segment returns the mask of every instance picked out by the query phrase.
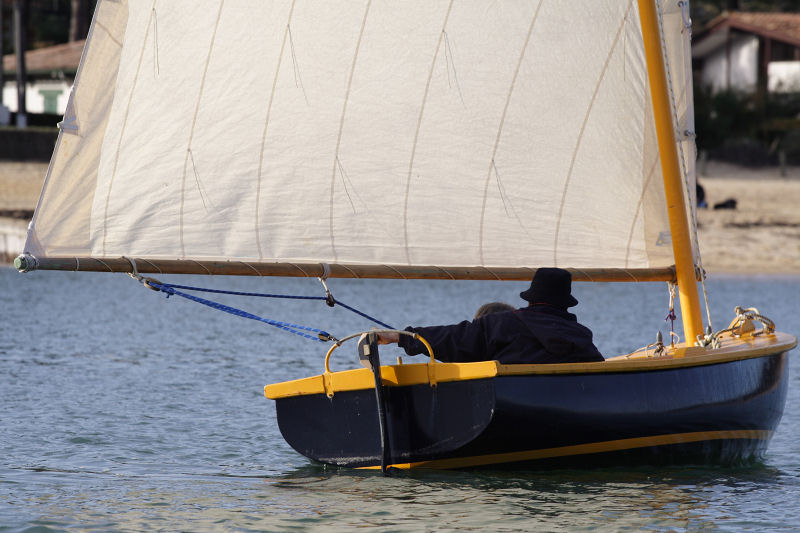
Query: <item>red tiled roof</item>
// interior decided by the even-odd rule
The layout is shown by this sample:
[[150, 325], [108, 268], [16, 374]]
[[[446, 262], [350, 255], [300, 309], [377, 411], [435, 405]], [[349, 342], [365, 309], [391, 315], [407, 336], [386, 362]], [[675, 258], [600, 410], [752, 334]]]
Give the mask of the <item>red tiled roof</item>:
[[[26, 69], [30, 72], [63, 71], [76, 71], [79, 64], [85, 42], [85, 40], [73, 42], [27, 51], [25, 57]], [[14, 54], [3, 55], [3, 70], [7, 72], [12, 72], [16, 71], [16, 58]]]
[[772, 12], [740, 12], [734, 11], [724, 13], [709, 22], [697, 37], [696, 41], [700, 41], [709, 34], [724, 29], [734, 29], [768, 37], [772, 39], [781, 41], [800, 47], [800, 13]]

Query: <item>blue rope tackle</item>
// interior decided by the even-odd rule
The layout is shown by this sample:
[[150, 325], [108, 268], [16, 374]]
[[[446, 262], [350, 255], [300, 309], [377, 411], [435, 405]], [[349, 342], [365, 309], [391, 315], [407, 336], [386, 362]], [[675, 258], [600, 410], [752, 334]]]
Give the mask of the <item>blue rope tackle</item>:
[[[301, 296], [230, 291], [164, 283], [151, 278], [143, 278], [139, 276], [133, 276], [145, 286], [153, 290], [165, 293], [167, 298], [172, 295], [177, 295], [189, 300], [241, 317], [259, 321], [305, 338], [322, 342], [332, 341], [339, 342], [334, 336], [320, 329], [278, 321], [258, 316], [239, 309], [182, 292], [183, 290], [240, 296], [308, 300], [321, 300], [331, 307], [337, 304], [385, 328], [394, 329], [394, 328], [342, 302], [335, 300], [326, 285], [326, 296]], [[306, 332], [314, 333], [317, 335], [312, 335]]]

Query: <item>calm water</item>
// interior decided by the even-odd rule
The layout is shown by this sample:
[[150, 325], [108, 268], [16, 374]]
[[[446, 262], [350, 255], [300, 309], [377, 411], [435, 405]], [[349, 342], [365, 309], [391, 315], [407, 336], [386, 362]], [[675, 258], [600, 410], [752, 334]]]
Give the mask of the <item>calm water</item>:
[[[377, 474], [327, 468], [313, 464], [290, 449], [278, 432], [273, 403], [262, 396], [264, 384], [321, 373], [326, 346], [174, 297], [168, 300], [124, 275], [41, 272], [23, 275], [7, 267], [0, 270], [0, 531], [178, 531], [259, 531], [350, 530], [359, 526], [389, 531], [491, 530], [496, 531], [798, 531], [800, 515], [800, 364], [790, 363], [790, 393], [782, 422], [763, 463], [737, 468], [608, 469], [589, 471], [524, 472], [424, 472], [385, 478]], [[470, 316], [481, 303], [497, 299], [517, 304], [522, 283], [373, 281], [331, 280], [335, 297], [395, 326], [456, 321]], [[610, 356], [653, 342], [667, 312], [667, 284], [575, 284], [579, 318], [595, 331], [597, 346]], [[709, 282], [715, 330], [726, 326], [736, 305], [756, 306], [784, 331], [799, 334], [800, 278], [721, 277]], [[340, 337], [371, 325], [341, 308], [331, 310], [322, 303], [251, 299], [224, 300], [263, 316], [323, 328]], [[321, 295], [321, 285], [315, 280], [172, 277], [164, 281], [244, 291]], [[333, 369], [353, 367], [356, 347], [350, 342], [334, 353]], [[395, 354], [385, 347], [383, 357]]]

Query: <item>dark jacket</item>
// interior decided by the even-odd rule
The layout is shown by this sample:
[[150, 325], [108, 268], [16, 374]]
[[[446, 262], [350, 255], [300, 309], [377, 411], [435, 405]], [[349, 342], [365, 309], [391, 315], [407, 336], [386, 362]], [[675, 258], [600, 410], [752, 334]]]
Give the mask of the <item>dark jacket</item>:
[[[592, 341], [592, 334], [590, 330], [577, 322], [575, 315], [559, 308], [546, 305], [536, 305], [512, 311], [494, 313], [474, 320], [448, 326], [408, 327], [406, 331], [415, 332], [427, 340], [433, 348], [435, 358], [444, 362], [467, 362], [495, 360], [505, 364], [587, 362], [604, 360]], [[400, 335], [399, 345], [410, 355], [427, 353], [424, 345], [408, 336]]]

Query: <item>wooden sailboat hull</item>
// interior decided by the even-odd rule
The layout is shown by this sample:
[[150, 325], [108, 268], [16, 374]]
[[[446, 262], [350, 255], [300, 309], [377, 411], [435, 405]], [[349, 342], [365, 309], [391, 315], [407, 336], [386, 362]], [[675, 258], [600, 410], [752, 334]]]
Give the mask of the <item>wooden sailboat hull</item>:
[[[497, 376], [474, 379], [457, 379], [432, 386], [427, 383], [387, 385], [386, 370], [393, 367], [383, 367], [388, 443], [388, 463], [399, 468], [456, 468], [527, 463], [534, 467], [606, 464], [727, 464], [756, 459], [762, 456], [780, 420], [787, 397], [787, 351], [793, 344], [747, 352], [747, 348], [714, 358], [705, 364], [692, 358], [661, 363], [652, 360], [571, 365], [498, 365]], [[278, 423], [283, 436], [295, 450], [315, 461], [347, 467], [380, 467], [382, 452], [375, 389], [342, 390], [330, 397], [324, 392], [277, 398]], [[530, 372], [535, 366], [551, 368]]]

